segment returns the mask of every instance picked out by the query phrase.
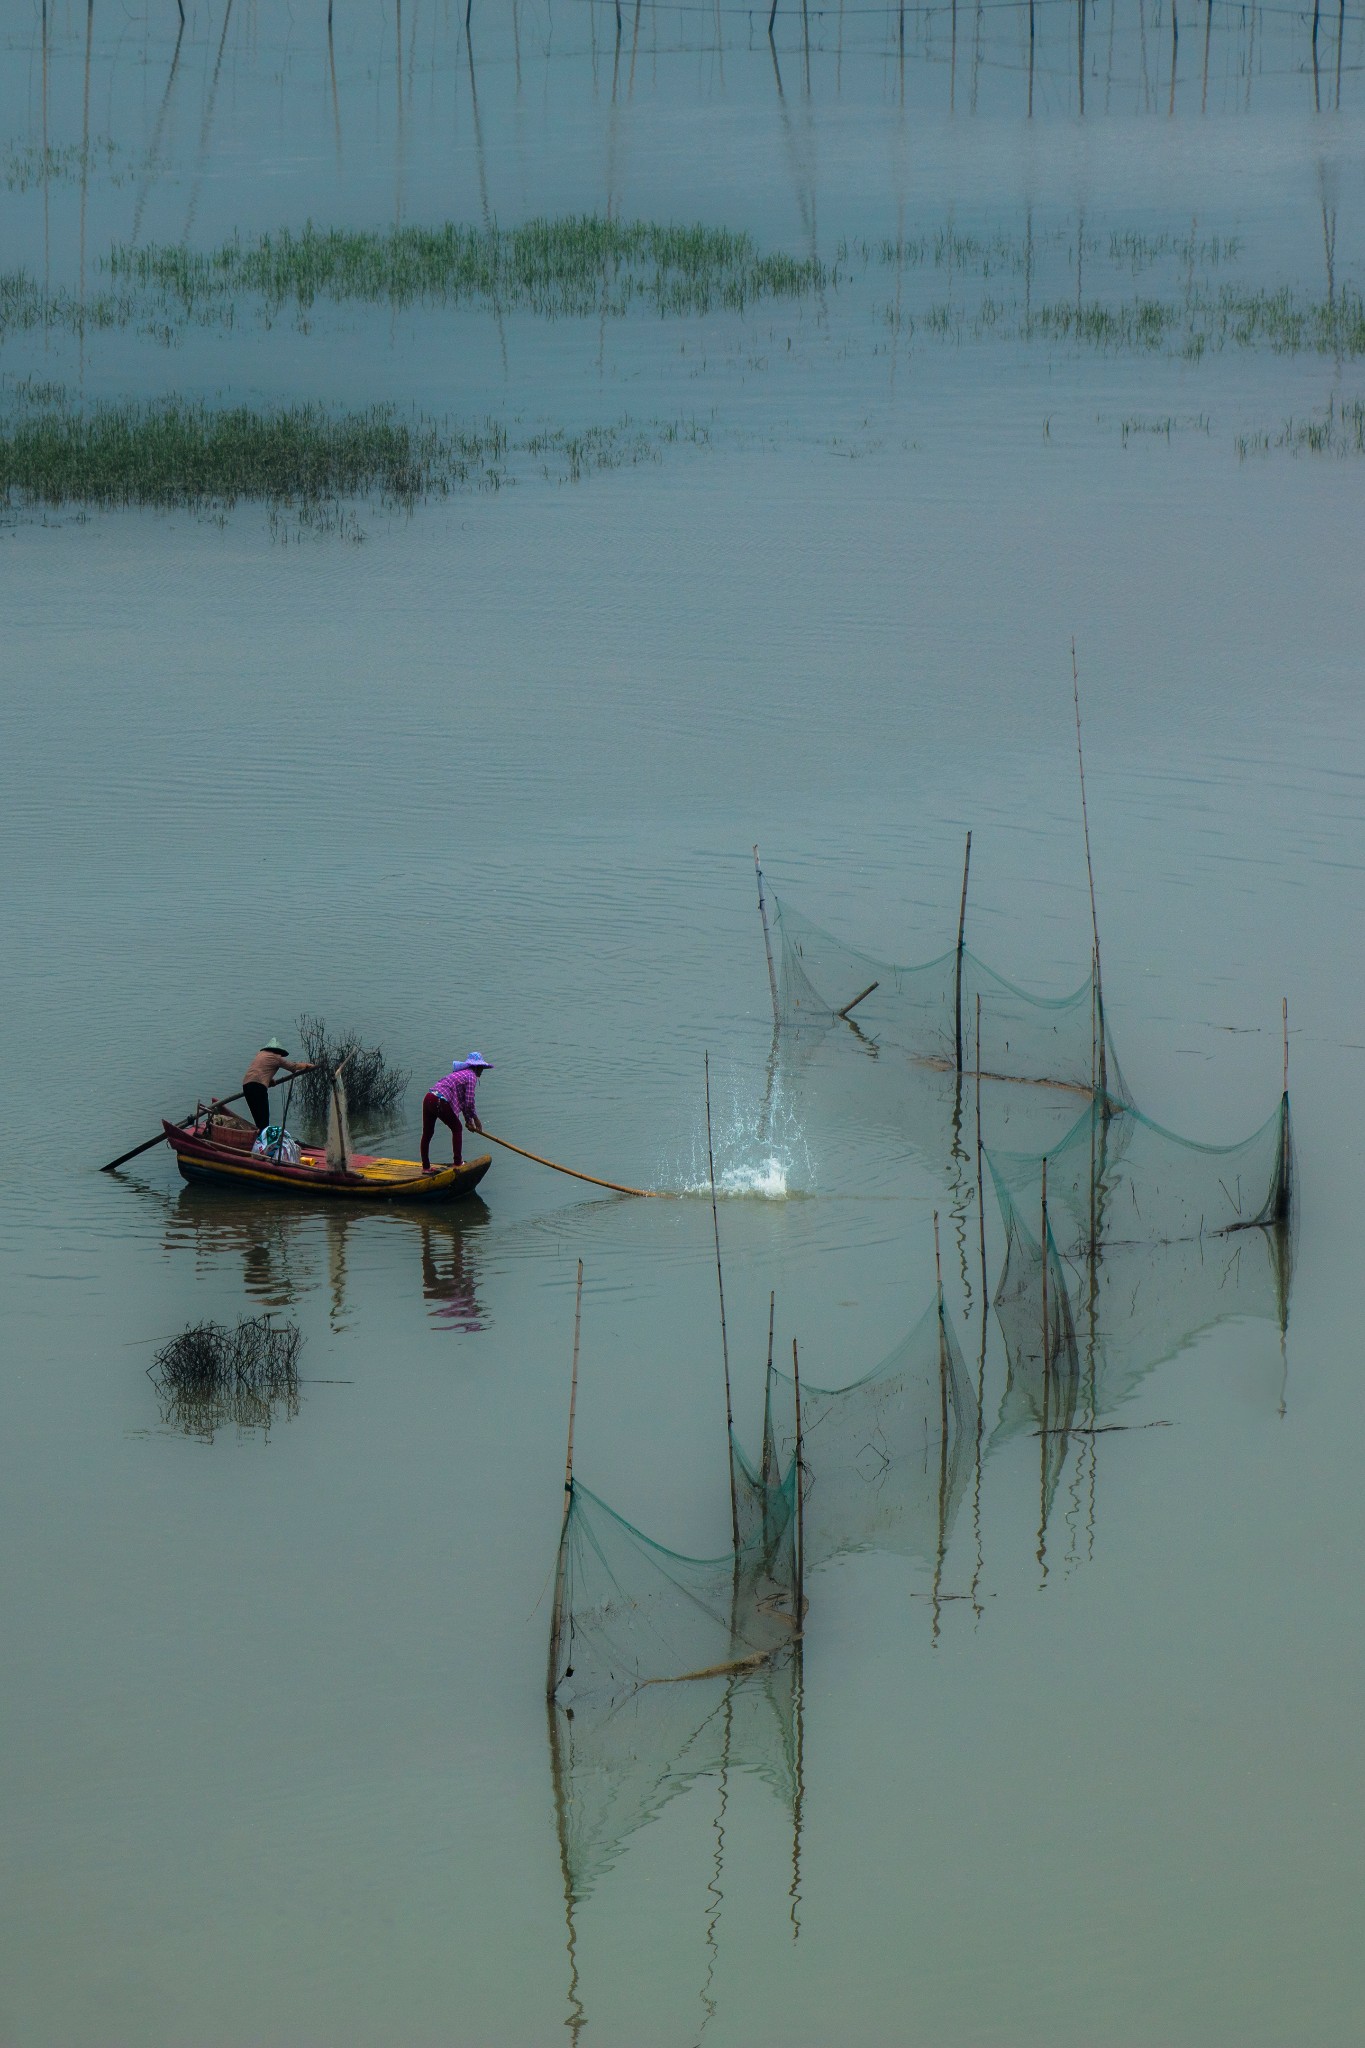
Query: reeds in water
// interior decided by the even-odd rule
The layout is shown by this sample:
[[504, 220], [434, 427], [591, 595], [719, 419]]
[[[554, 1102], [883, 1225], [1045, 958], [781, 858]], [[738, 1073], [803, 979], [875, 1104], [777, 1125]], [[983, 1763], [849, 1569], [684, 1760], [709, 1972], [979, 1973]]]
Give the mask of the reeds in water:
[[187, 1327], [158, 1350], [148, 1371], [162, 1404], [164, 1422], [210, 1441], [216, 1429], [230, 1423], [240, 1428], [268, 1428], [278, 1408], [293, 1418], [299, 1405], [297, 1361], [302, 1337], [295, 1324], [275, 1325], [265, 1316], [241, 1319], [233, 1328], [210, 1321]]
[[262, 412], [248, 407], [219, 409], [169, 398], [163, 402], [96, 406], [87, 411], [62, 406], [0, 420], [0, 493], [22, 503], [177, 506], [233, 505], [241, 499], [304, 505], [368, 495], [408, 507], [424, 496], [473, 479], [484, 480], [506, 452], [506, 435], [496, 424], [476, 433], [452, 433], [428, 423], [401, 421], [386, 407], [335, 415], [313, 405]]
[[325, 1019], [305, 1014], [299, 1018], [299, 1037], [304, 1059], [313, 1062], [309, 1072], [300, 1075], [294, 1084], [302, 1118], [316, 1129], [326, 1125], [333, 1078], [343, 1066], [345, 1091], [349, 1113], [357, 1121], [378, 1122], [390, 1116], [403, 1097], [409, 1078], [408, 1072], [389, 1066], [381, 1047], [366, 1047], [353, 1031], [329, 1037]]
[[224, 296], [256, 295], [274, 309], [291, 302], [304, 309], [320, 298], [394, 304], [476, 302], [553, 317], [623, 314], [637, 302], [662, 315], [740, 309], [759, 300], [808, 296], [825, 284], [826, 271], [819, 259], [758, 250], [748, 233], [698, 225], [673, 225], [585, 216], [539, 218], [509, 229], [448, 223], [428, 228], [408, 226], [384, 230], [290, 229], [201, 253], [177, 245], [115, 246], [108, 261], [109, 272], [124, 283], [156, 288], [194, 317]]

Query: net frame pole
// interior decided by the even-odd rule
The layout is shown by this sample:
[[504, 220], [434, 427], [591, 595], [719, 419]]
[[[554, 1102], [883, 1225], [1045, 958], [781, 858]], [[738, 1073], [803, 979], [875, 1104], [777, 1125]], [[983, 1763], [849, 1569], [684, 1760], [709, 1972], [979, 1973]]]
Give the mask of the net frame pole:
[[758, 845], [754, 843], [753, 852], [760, 916], [762, 925], [775, 1031], [779, 1024], [779, 1001], [769, 924], [767, 915]]
[[1288, 1224], [1291, 1199], [1290, 1162], [1289, 1084], [1288, 1076], [1289, 1062], [1288, 1019], [1287, 996], [1282, 996], [1282, 1025], [1283, 1071], [1281, 1117], [1281, 1187], [1277, 1221]]
[[573, 1495], [573, 1452], [580, 1349], [581, 1313], [584, 1271], [583, 1262], [580, 1257], [577, 1267], [571, 1382], [561, 1528], [556, 1564], [549, 1654], [547, 1668], [547, 1701], [552, 1707], [556, 1688], [556, 1671], [562, 1634], [562, 1609], [566, 1556], [566, 1536]]
[[960, 1075], [963, 1070], [963, 1032], [962, 999], [963, 967], [965, 944], [965, 924], [972, 839], [972, 834], [969, 829], [966, 839], [956, 958], [955, 1021], [955, 1050], [956, 1070]]
[[981, 997], [978, 991], [975, 1002], [975, 1109], [979, 1229], [981, 1261], [983, 1337], [982, 1341], [983, 1365], [986, 1340], [987, 1292], [987, 1270], [984, 1195], [984, 1152], [982, 1130], [981, 1087]]
[[777, 1462], [773, 1439], [771, 1401], [775, 1321], [775, 1288], [770, 1293], [770, 1307], [765, 1381], [763, 1439], [761, 1453], [761, 1471], [765, 1487], [773, 1482]]
[[1098, 1075], [1101, 1093], [1107, 1098], [1107, 1071], [1100, 946], [1092, 856], [1088, 822], [1079, 698], [1079, 686], [1075, 639], [1073, 634], [1071, 642], [1073, 677], [1073, 694], [1084, 843], [1092, 920], [1095, 997], [1097, 1016]]
[[740, 1546], [736, 1479], [734, 1465], [733, 1420], [728, 1341], [714, 1166], [708, 1050], [704, 1056], [705, 1096], [709, 1178], [719, 1302], [727, 1432], [727, 1454], [732, 1522], [732, 1547], [737, 1560]]
[[800, 1388], [798, 1343], [794, 1335], [792, 1344], [794, 1400], [795, 1404], [796, 1522], [795, 1595], [795, 1619], [798, 1635], [802, 1632], [804, 1623], [804, 1481], [802, 1413]]

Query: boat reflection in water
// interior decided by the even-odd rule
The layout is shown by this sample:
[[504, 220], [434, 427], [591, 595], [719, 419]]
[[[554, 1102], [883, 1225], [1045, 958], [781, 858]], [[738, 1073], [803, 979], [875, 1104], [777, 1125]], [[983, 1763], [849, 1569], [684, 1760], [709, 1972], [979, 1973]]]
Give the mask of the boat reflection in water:
[[488, 1207], [476, 1194], [450, 1210], [384, 1208], [334, 1199], [318, 1209], [236, 1195], [228, 1189], [187, 1187], [174, 1196], [153, 1196], [166, 1204], [165, 1246], [168, 1253], [191, 1252], [198, 1272], [217, 1270], [228, 1260], [240, 1258], [244, 1292], [255, 1311], [283, 1312], [320, 1288], [327, 1291], [332, 1328], [347, 1329], [356, 1315], [356, 1282], [362, 1273], [391, 1289], [397, 1275], [410, 1272], [413, 1252], [419, 1261], [421, 1291], [433, 1324], [467, 1334], [485, 1329], [489, 1321], [478, 1291], [479, 1239], [491, 1220]]

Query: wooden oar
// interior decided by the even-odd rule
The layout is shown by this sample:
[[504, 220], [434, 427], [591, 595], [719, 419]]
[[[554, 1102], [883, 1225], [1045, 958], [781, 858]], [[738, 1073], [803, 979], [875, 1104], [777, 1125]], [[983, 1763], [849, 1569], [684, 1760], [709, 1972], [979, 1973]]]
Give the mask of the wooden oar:
[[483, 1129], [475, 1133], [519, 1155], [560, 1173], [612, 1191], [643, 1198], [677, 1198], [675, 1190], [647, 1190], [616, 1183], [580, 1172], [518, 1146]]
[[[100, 1170], [107, 1172], [114, 1170], [128, 1161], [164, 1142], [164, 1132], [140, 1144], [103, 1166]], [[245, 1099], [245, 1089], [229, 1097], [216, 1100], [203, 1107], [203, 1113], [207, 1114]], [[196, 1120], [202, 1111], [197, 1109], [188, 1116], [177, 1121], [177, 1128], [185, 1128]]]
[[[158, 1134], [104, 1165], [100, 1170], [110, 1172], [164, 1141], [164, 1134]], [[202, 1107], [202, 1113], [207, 1115], [245, 1099], [245, 1088], [237, 1093], [226, 1098], [217, 1099]], [[194, 1122], [201, 1110], [197, 1109], [192, 1114], [177, 1121], [176, 1128], [184, 1128]], [[291, 1074], [290, 1079], [291, 1086], [295, 1076]], [[299, 1071], [309, 1071], [305, 1066]]]

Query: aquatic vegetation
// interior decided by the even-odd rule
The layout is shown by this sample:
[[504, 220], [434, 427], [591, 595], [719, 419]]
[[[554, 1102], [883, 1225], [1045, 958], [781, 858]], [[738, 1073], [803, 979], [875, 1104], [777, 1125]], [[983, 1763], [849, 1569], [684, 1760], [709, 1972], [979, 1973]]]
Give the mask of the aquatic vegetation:
[[61, 387], [20, 385], [9, 418], [0, 413], [0, 502], [23, 505], [149, 506], [218, 513], [244, 500], [288, 509], [297, 528], [362, 537], [343, 502], [367, 499], [402, 510], [459, 488], [497, 489], [513, 480], [513, 458], [525, 458], [548, 479], [576, 482], [593, 473], [654, 460], [662, 444], [706, 444], [711, 430], [693, 420], [643, 424], [629, 419], [580, 429], [544, 428], [515, 441], [499, 421], [461, 429], [420, 416], [402, 418], [389, 406], [337, 414], [316, 406], [260, 410], [248, 407], [216, 408], [178, 399], [78, 409], [61, 399], [45, 403], [41, 395]]
[[158, 1350], [147, 1372], [162, 1402], [163, 1422], [210, 1441], [216, 1429], [230, 1422], [240, 1428], [268, 1428], [277, 1406], [293, 1417], [299, 1406], [297, 1361], [302, 1341], [297, 1325], [272, 1323], [268, 1316], [241, 1319], [232, 1328], [209, 1321], [187, 1327]]
[[332, 1080], [342, 1066], [348, 1109], [355, 1118], [376, 1120], [389, 1116], [401, 1101], [410, 1077], [406, 1071], [390, 1067], [380, 1047], [366, 1047], [353, 1031], [329, 1037], [324, 1018], [304, 1014], [297, 1020], [303, 1058], [313, 1063], [311, 1072], [300, 1075], [294, 1085], [303, 1118], [318, 1128], [326, 1123], [330, 1105]]
[[1273, 449], [1297, 455], [1303, 453], [1344, 457], [1365, 456], [1365, 400], [1341, 401], [1331, 398], [1325, 412], [1314, 413], [1306, 418], [1290, 418], [1273, 438], [1266, 432], [1238, 436], [1236, 443], [1239, 458], [1243, 460], [1254, 454], [1269, 454]]
[[160, 290], [189, 311], [225, 296], [256, 295], [274, 309], [291, 302], [306, 309], [320, 298], [394, 304], [482, 302], [502, 310], [528, 310], [546, 318], [624, 314], [637, 303], [665, 315], [741, 309], [759, 300], [806, 297], [825, 284], [825, 267], [815, 258], [760, 252], [747, 234], [718, 228], [614, 220], [588, 215], [537, 219], [510, 229], [455, 224], [382, 230], [290, 229], [202, 253], [173, 245], [115, 246], [106, 265], [113, 278]]

